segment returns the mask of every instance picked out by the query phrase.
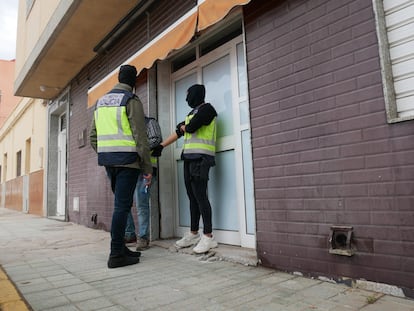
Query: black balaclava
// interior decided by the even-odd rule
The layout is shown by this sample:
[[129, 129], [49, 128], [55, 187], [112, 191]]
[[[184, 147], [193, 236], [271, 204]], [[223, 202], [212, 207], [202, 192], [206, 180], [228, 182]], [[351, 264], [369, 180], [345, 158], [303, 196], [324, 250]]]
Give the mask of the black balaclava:
[[205, 98], [205, 89], [204, 85], [197, 84], [193, 84], [187, 91], [187, 95], [186, 100], [191, 108], [194, 108], [198, 106], [204, 102]]
[[118, 81], [121, 83], [124, 83], [129, 85], [133, 88], [135, 87], [136, 81], [137, 71], [135, 67], [130, 65], [122, 65], [120, 68], [118, 77]]

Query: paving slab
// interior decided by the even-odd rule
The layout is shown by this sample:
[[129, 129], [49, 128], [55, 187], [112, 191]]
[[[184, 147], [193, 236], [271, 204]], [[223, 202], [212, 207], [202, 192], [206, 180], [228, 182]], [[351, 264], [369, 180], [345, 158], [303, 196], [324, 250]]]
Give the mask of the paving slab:
[[174, 240], [154, 241], [148, 250], [144, 251], [139, 264], [116, 269], [108, 269], [106, 265], [110, 242], [109, 233], [104, 231], [0, 208], [0, 264], [4, 269], [4, 274], [0, 273], [0, 310], [23, 310], [16, 303], [26, 300], [32, 310], [53, 311], [81, 311], [98, 310], [102, 311], [177, 310], [238, 310], [275, 310], [288, 311], [292, 310], [377, 311], [414, 311], [414, 300], [407, 299], [364, 289], [352, 288], [347, 286], [287, 273], [259, 266], [254, 250], [221, 245], [207, 256], [193, 255], [189, 249], [179, 250], [174, 247]]

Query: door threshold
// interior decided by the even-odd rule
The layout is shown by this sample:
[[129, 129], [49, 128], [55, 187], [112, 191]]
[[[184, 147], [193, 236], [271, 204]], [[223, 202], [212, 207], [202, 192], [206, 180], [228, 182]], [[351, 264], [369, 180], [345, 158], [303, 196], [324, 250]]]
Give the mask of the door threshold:
[[207, 260], [211, 261], [215, 260], [219, 260], [237, 263], [242, 264], [248, 266], [257, 266], [259, 262], [257, 257], [257, 253], [255, 249], [241, 247], [232, 245], [222, 244], [219, 243], [218, 247], [210, 250], [208, 253], [200, 255], [193, 253], [192, 247], [178, 249], [175, 245], [175, 243], [179, 238], [173, 239], [159, 240], [151, 241], [151, 245], [155, 245], [167, 249], [172, 252], [177, 252], [190, 255], [200, 256], [202, 260]]
[[61, 221], [65, 221], [65, 216], [48, 216], [49, 220], [50, 219]]

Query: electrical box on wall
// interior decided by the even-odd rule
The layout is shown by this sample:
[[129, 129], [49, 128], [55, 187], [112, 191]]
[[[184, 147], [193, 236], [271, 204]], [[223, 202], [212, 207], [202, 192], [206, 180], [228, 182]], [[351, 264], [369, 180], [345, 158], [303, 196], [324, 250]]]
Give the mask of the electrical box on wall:
[[82, 131], [78, 133], [78, 147], [81, 148], [85, 146], [86, 144], [86, 134], [87, 130], [85, 129], [82, 130]]
[[75, 211], [79, 212], [79, 197], [74, 197], [73, 200], [73, 211]]

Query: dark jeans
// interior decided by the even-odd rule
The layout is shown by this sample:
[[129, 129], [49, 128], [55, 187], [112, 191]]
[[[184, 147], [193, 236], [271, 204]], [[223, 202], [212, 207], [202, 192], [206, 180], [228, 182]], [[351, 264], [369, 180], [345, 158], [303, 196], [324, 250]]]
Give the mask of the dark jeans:
[[190, 203], [191, 226], [190, 231], [199, 231], [199, 226], [200, 214], [202, 218], [204, 226], [203, 229], [203, 233], [206, 234], [212, 233], [212, 211], [207, 192], [208, 175], [209, 173], [210, 165], [202, 159], [198, 160], [184, 161], [184, 178], [187, 193]]
[[140, 170], [131, 168], [121, 167], [106, 167], [106, 171], [111, 183], [111, 188], [114, 195], [114, 208], [112, 216], [111, 233], [111, 249], [110, 256], [114, 256], [123, 254], [125, 245], [124, 238], [125, 229], [128, 215], [130, 212], [133, 202], [133, 197], [135, 188], [140, 171]]

